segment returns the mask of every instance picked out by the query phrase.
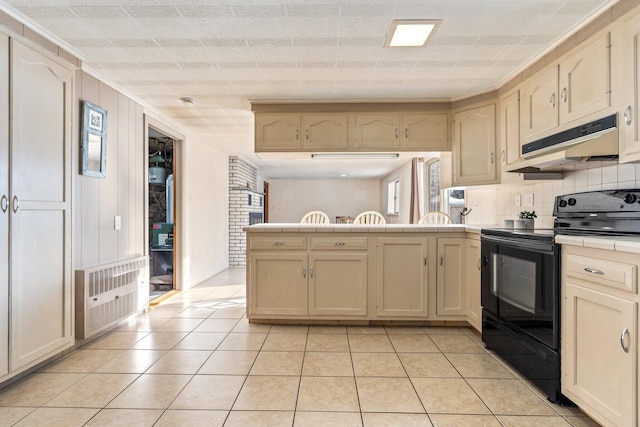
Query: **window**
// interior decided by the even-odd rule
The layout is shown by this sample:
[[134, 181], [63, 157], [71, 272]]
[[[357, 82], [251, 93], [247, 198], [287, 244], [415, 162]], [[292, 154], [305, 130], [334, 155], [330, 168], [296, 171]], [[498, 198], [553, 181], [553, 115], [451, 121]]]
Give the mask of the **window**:
[[427, 211], [440, 211], [440, 159], [436, 159], [427, 163], [427, 173], [428, 175], [427, 180], [428, 184], [427, 207]]
[[399, 179], [396, 179], [388, 183], [388, 203], [387, 214], [395, 214], [395, 215], [399, 214]]

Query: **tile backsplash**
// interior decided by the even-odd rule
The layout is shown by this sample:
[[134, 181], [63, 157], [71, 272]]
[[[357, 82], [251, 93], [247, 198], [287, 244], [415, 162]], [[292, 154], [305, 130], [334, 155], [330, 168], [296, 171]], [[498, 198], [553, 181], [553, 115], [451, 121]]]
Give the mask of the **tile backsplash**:
[[[640, 188], [640, 164], [616, 164], [610, 165], [599, 162], [585, 162], [575, 165], [574, 170], [565, 171], [562, 180], [536, 181], [521, 181], [502, 184], [494, 187], [495, 191], [495, 224], [502, 224], [504, 219], [516, 219], [521, 210], [535, 211], [537, 215], [536, 227], [543, 228], [553, 228], [553, 206], [556, 196], [573, 193], [599, 190]], [[473, 198], [475, 192], [483, 192], [487, 189], [468, 187], [469, 197]], [[525, 197], [529, 194], [533, 194], [533, 206], [525, 206]], [[521, 206], [516, 207], [516, 198], [519, 194]]]

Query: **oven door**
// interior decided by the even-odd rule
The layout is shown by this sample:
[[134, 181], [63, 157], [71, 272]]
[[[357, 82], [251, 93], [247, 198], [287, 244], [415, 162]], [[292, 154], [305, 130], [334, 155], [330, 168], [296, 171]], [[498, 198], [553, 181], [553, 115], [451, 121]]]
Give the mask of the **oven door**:
[[552, 243], [533, 241], [525, 239], [490, 236], [483, 236], [481, 241], [482, 249], [482, 305], [485, 310], [534, 338], [554, 349], [558, 349], [559, 333], [558, 325], [559, 319], [558, 266], [557, 246]]

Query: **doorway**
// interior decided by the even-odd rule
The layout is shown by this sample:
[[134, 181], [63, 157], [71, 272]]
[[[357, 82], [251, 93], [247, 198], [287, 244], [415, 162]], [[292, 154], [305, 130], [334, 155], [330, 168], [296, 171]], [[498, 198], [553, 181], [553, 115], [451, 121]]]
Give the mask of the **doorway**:
[[147, 127], [147, 165], [148, 169], [147, 190], [147, 221], [148, 227], [147, 250], [149, 257], [149, 298], [150, 304], [156, 303], [177, 288], [176, 261], [177, 234], [176, 201], [176, 183], [177, 179], [176, 160], [177, 145], [179, 141], [167, 133], [152, 126]]
[[266, 180], [263, 183], [264, 198], [263, 213], [264, 223], [268, 223], [269, 221], [269, 184]]

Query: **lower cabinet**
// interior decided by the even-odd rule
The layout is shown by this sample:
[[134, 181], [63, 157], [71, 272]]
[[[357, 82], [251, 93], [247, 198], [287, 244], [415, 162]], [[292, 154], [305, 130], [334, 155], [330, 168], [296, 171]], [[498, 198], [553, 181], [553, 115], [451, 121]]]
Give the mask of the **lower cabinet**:
[[337, 253], [311, 253], [309, 257], [309, 315], [362, 316], [367, 315], [367, 254]]
[[279, 253], [253, 253], [250, 258], [250, 281], [252, 285], [250, 289], [249, 313], [254, 314], [285, 315], [308, 315], [308, 306], [307, 253]]
[[393, 237], [387, 238], [383, 237], [377, 239], [376, 298], [378, 316], [410, 317], [426, 317], [428, 313], [428, 274], [427, 257], [428, 239], [424, 238], [400, 237]]
[[465, 257], [466, 239], [462, 238], [437, 238], [437, 259], [438, 265], [437, 269], [436, 306], [436, 311], [437, 315], [465, 315], [466, 309], [465, 262]]
[[467, 239], [466, 246], [466, 310], [467, 322], [477, 330], [481, 332], [482, 326], [481, 288], [481, 263], [480, 265], [481, 243], [479, 239]]

